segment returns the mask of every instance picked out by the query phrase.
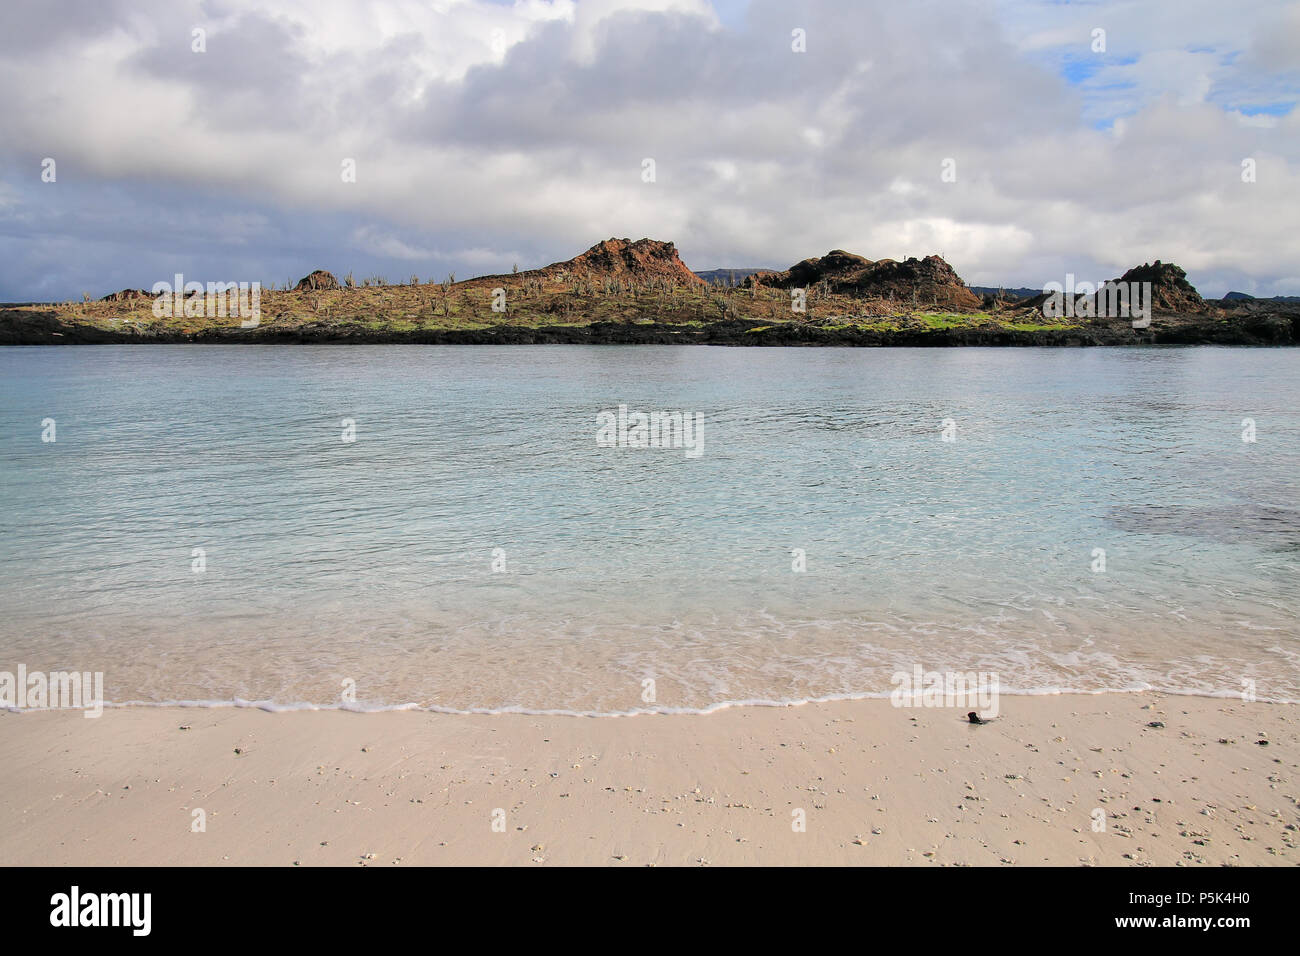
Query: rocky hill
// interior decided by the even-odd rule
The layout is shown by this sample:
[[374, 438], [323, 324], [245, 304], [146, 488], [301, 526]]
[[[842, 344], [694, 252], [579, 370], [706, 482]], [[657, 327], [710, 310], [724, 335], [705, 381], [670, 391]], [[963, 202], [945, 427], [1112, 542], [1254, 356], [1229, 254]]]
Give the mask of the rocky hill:
[[969, 289], [948, 263], [935, 254], [921, 259], [913, 257], [900, 262], [889, 259], [874, 261], [843, 250], [832, 250], [823, 257], [806, 259], [783, 271], [754, 277], [753, 282], [776, 288], [806, 288], [824, 283], [832, 293], [954, 310], [972, 310], [981, 307], [981, 299]]
[[634, 242], [627, 239], [610, 238], [603, 240], [575, 258], [524, 273], [519, 275], [532, 275], [541, 274], [553, 279], [616, 279], [634, 282], [644, 282], [648, 280], [666, 280], [669, 284], [688, 286], [698, 285], [704, 281], [682, 262], [674, 243], [643, 238]]
[[[1148, 263], [1128, 269], [1121, 277], [1107, 281], [1121, 283], [1151, 283], [1151, 313], [1164, 315], [1204, 313], [1209, 306], [1186, 278], [1186, 271], [1172, 263], [1165, 263], [1158, 259], [1153, 263]], [[1021, 303], [1024, 307], [1040, 311], [1050, 297], [1046, 292]], [[1103, 315], [1106, 296], [1104, 290], [1098, 290], [1093, 294], [1095, 315]], [[1076, 314], [1081, 314], [1082, 296], [1076, 299], [1074, 310]]]
[[1186, 271], [1176, 265], [1158, 260], [1128, 270], [1120, 277], [1119, 282], [1150, 282], [1152, 286], [1152, 311], [1168, 313], [1185, 313], [1202, 311], [1206, 307], [1203, 298], [1186, 278]]
[[766, 273], [755, 277], [755, 281], [766, 286], [785, 289], [810, 287], [824, 281], [836, 283], [852, 280], [874, 264], [871, 260], [842, 250], [832, 250], [824, 256], [805, 259], [783, 271]]

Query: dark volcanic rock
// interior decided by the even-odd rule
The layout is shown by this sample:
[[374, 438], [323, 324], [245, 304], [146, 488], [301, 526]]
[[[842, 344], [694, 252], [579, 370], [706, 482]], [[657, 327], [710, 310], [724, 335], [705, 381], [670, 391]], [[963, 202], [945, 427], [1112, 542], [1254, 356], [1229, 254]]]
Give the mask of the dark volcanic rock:
[[1121, 282], [1150, 282], [1152, 286], [1152, 312], [1186, 313], [1203, 311], [1206, 304], [1197, 291], [1186, 278], [1186, 271], [1176, 265], [1157, 261], [1130, 269], [1119, 278]]
[[891, 299], [898, 303], [954, 309], [973, 310], [981, 307], [981, 299], [970, 290], [946, 261], [934, 255], [919, 259], [913, 257], [901, 262], [889, 259], [875, 261], [841, 250], [833, 250], [824, 257], [807, 259], [782, 272], [753, 277], [755, 282], [777, 288], [806, 288], [825, 281], [831, 291], [866, 298]]
[[[1175, 264], [1157, 261], [1128, 269], [1119, 279], [1108, 279], [1108, 283], [1151, 283], [1151, 314], [1156, 315], [1181, 315], [1207, 312], [1209, 308], [1197, 291], [1186, 279], [1186, 272]], [[1103, 288], [1093, 294], [1092, 311], [1097, 315], [1105, 315], [1108, 295]], [[1052, 296], [1046, 292], [1021, 303], [1025, 307], [1040, 311]], [[1073, 310], [1076, 315], [1084, 314], [1086, 296], [1077, 296]]]
[[919, 260], [913, 257], [901, 262], [885, 260], [876, 263], [850, 283], [843, 285], [839, 290], [873, 298], [891, 298], [896, 301], [906, 302], [911, 300], [920, 305], [934, 305], [948, 309], [978, 309], [981, 305], [981, 299], [968, 289], [963, 281], [946, 261], [938, 256], [932, 255]]
[[777, 288], [806, 288], [824, 280], [831, 281], [843, 281], [852, 279], [874, 264], [871, 260], [842, 250], [833, 250], [825, 256], [808, 258], [783, 271], [763, 274], [754, 277], [759, 284]]
[[315, 270], [301, 280], [295, 287], [295, 291], [331, 291], [340, 289], [340, 285], [337, 280], [330, 272], [323, 270]]

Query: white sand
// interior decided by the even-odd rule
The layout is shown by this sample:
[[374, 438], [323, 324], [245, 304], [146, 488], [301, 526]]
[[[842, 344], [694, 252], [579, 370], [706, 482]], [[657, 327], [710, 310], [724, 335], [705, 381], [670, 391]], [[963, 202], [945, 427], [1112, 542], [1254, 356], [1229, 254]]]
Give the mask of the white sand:
[[[1296, 706], [1147, 695], [1003, 697], [997, 722], [975, 728], [953, 709], [899, 709], [877, 700], [772, 708], [736, 708], [704, 716], [598, 718], [322, 712], [267, 713], [251, 709], [112, 708], [95, 721], [75, 712], [0, 713], [0, 757], [6, 772], [0, 794], [0, 864], [368, 865], [481, 864], [642, 866], [715, 864], [1144, 865], [1296, 864], [1300, 819]], [[206, 814], [206, 832], [191, 830], [196, 807]], [[1093, 810], [1105, 813], [1105, 831], [1093, 832]], [[803, 810], [807, 831], [794, 831], [795, 810]]]

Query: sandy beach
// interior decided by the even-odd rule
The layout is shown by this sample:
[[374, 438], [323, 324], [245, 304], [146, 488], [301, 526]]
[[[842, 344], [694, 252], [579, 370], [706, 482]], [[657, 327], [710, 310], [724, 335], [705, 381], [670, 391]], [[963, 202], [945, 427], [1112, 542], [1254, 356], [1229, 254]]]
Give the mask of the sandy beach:
[[952, 709], [895, 708], [885, 699], [730, 709], [711, 714], [598, 718], [317, 711], [269, 713], [253, 709], [122, 708], [92, 720], [72, 712], [0, 713], [0, 755], [7, 772], [0, 798], [0, 864], [122, 865], [723, 865], [768, 864], [889, 865], [1294, 865], [1300, 817], [1295, 706], [1147, 694], [1004, 697], [997, 721], [974, 727]]

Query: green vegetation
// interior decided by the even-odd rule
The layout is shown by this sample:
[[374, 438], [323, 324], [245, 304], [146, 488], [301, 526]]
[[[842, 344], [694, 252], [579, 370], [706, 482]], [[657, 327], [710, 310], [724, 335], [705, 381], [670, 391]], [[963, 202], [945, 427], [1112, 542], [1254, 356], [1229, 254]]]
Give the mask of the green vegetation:
[[933, 329], [946, 329], [962, 327], [969, 327], [980, 324], [986, 320], [985, 316], [981, 314], [945, 313], [918, 313], [914, 317], [919, 320], [927, 327]]
[[1003, 327], [1013, 331], [1032, 332], [1055, 331], [1081, 328], [1076, 324], [1065, 324], [1061, 323], [1051, 324], [1041, 324], [1027, 323], [1007, 322], [1002, 324]]

